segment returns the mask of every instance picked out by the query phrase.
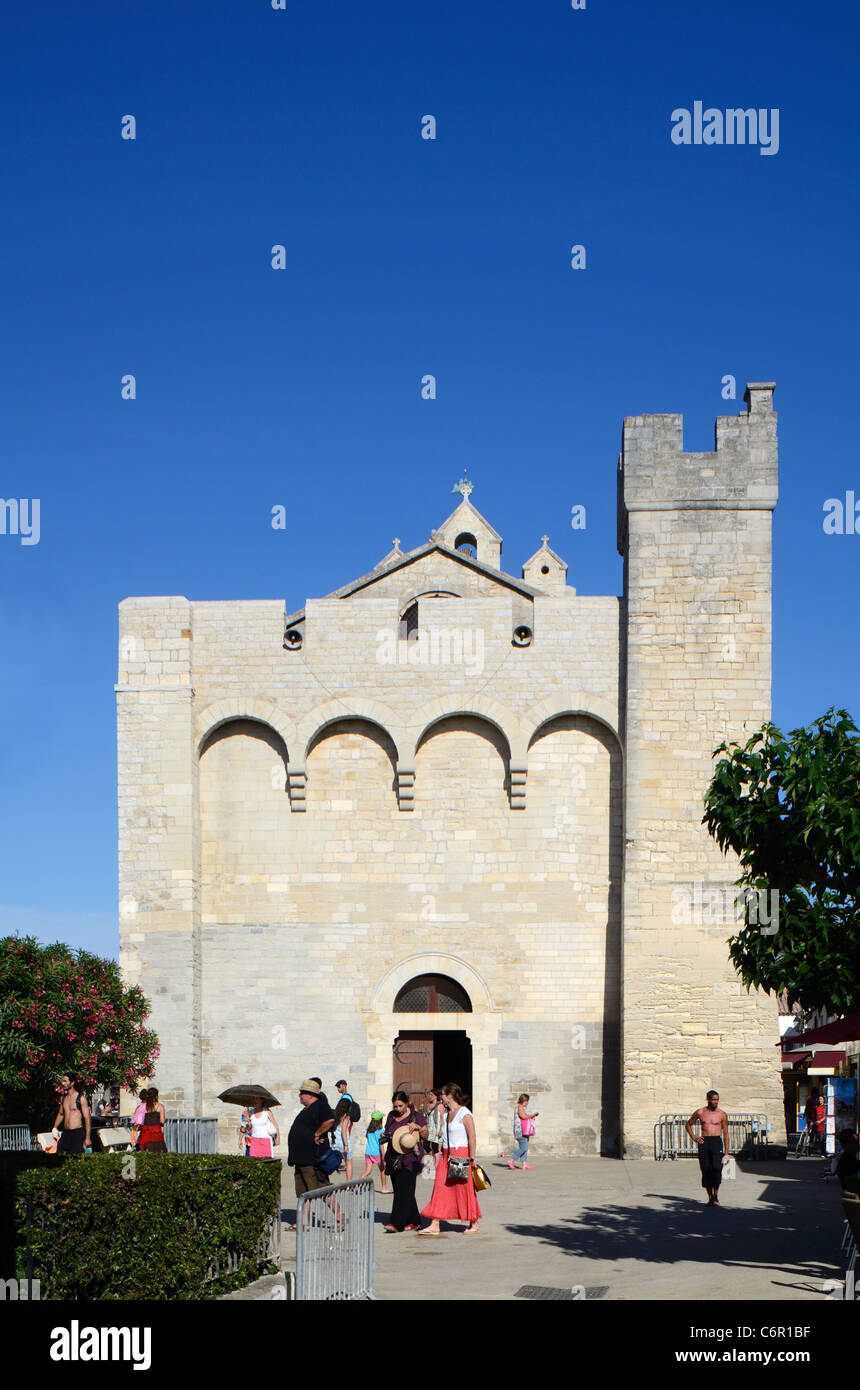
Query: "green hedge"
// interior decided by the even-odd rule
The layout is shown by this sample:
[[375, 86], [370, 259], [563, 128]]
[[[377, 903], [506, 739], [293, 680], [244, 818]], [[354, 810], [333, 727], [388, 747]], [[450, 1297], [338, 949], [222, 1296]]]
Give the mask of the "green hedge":
[[58, 1168], [66, 1159], [61, 1155], [47, 1155], [40, 1150], [32, 1151], [14, 1151], [0, 1153], [0, 1279], [21, 1278], [25, 1273], [26, 1250], [22, 1214], [17, 1203], [19, 1178], [24, 1171], [37, 1168], [49, 1170]]
[[[237, 1156], [140, 1154], [134, 1155], [134, 1176], [127, 1176], [131, 1154], [111, 1154], [66, 1158], [57, 1166], [22, 1172], [18, 1179], [18, 1220], [22, 1224], [26, 1195], [33, 1197], [32, 1240], [35, 1278], [39, 1278], [41, 1299], [118, 1300], [206, 1300], [242, 1286], [276, 1267], [259, 1263], [257, 1256], [269, 1217], [280, 1208], [281, 1163], [252, 1160]], [[206, 1278], [214, 1261], [220, 1266], [216, 1279]]]

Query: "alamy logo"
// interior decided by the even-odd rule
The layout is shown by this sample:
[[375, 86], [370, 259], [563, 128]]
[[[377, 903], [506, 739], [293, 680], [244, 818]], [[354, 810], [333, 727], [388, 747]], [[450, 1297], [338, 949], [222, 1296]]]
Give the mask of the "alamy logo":
[[860, 501], [855, 501], [855, 491], [846, 491], [844, 503], [840, 498], [828, 498], [822, 506], [826, 514], [822, 523], [825, 534], [849, 535], [860, 534]]
[[69, 1327], [55, 1327], [51, 1333], [50, 1358], [54, 1361], [132, 1361], [134, 1371], [149, 1370], [151, 1363], [151, 1328], [145, 1328], [80, 1326], [79, 1321], [73, 1318]]
[[418, 628], [416, 635], [408, 640], [400, 637], [394, 629], [381, 629], [376, 635], [378, 664], [419, 667], [434, 666], [463, 666], [475, 674], [481, 674], [484, 664], [484, 634], [481, 628]]
[[671, 114], [672, 128], [669, 136], [675, 145], [745, 145], [760, 145], [759, 155], [775, 155], [779, 149], [779, 109], [729, 108], [724, 111], [716, 108], [705, 108], [702, 101], [696, 100], [691, 111], [687, 108], [676, 108]]
[[0, 1278], [0, 1301], [35, 1301], [40, 1300], [40, 1281], [36, 1279], [28, 1281], [25, 1277], [18, 1280], [13, 1278], [5, 1279]]
[[678, 925], [727, 925], [735, 928], [742, 920], [752, 926], [759, 926], [760, 935], [768, 936], [777, 934], [779, 923], [779, 891], [746, 887], [723, 886], [697, 881], [690, 885], [673, 889], [672, 923]]
[[40, 499], [0, 499], [0, 535], [16, 535], [20, 537], [22, 545], [35, 545], [39, 543], [40, 535]]

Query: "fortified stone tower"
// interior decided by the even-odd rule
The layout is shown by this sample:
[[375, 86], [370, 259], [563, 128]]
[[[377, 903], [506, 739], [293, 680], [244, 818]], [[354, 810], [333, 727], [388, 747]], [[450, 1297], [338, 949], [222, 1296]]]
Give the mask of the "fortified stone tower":
[[703, 1104], [706, 1089], [718, 1089], [725, 1110], [765, 1112], [775, 1121], [783, 1108], [774, 1056], [776, 1004], [768, 996], [745, 993], [728, 959], [726, 941], [734, 929], [727, 907], [738, 872], [736, 860], [722, 856], [701, 824], [703, 795], [712, 774], [711, 752], [725, 739], [743, 740], [771, 716], [771, 514], [777, 500], [777, 445], [772, 383], [752, 383], [745, 393], [748, 413], [716, 420], [715, 453], [684, 453], [681, 415], [630, 417], [625, 422], [619, 472], [619, 549], [625, 560], [626, 633], [625, 784], [625, 863], [623, 917], [623, 1126], [628, 1157], [652, 1152], [653, 1123], [661, 1112]]

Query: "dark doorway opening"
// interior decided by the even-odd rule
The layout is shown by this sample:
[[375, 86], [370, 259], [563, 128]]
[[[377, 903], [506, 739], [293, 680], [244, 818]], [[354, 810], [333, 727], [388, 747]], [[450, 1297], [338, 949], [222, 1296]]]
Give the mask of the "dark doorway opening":
[[451, 1082], [457, 1083], [469, 1098], [468, 1105], [472, 1109], [472, 1046], [465, 1030], [439, 1031], [429, 1030], [404, 1030], [399, 1033], [393, 1048], [393, 1090], [403, 1089], [417, 1109], [426, 1107], [429, 1089]]
[[437, 1087], [450, 1082], [458, 1084], [468, 1097], [468, 1106], [472, 1110], [472, 1045], [465, 1031], [437, 1032], [435, 1038], [434, 1070], [435, 1078], [433, 1084]]

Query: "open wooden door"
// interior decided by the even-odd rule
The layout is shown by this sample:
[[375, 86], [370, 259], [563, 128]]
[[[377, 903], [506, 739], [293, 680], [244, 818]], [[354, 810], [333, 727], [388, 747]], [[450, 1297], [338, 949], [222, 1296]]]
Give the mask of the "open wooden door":
[[393, 1046], [393, 1091], [405, 1090], [416, 1109], [424, 1110], [427, 1102], [427, 1093], [434, 1084], [434, 1042], [433, 1033], [429, 1031], [401, 1031]]

